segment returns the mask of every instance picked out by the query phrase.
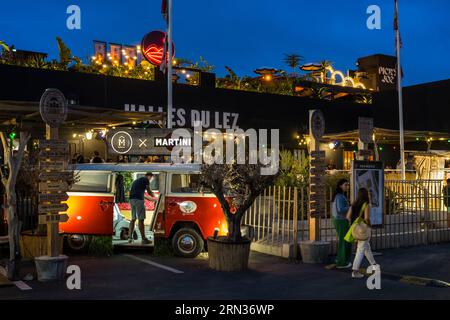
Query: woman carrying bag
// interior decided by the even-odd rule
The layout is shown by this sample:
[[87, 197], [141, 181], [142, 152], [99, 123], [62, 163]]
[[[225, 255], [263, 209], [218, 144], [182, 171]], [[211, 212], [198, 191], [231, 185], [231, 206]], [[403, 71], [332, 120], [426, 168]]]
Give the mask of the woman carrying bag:
[[333, 195], [332, 202], [332, 221], [336, 231], [338, 238], [338, 247], [336, 261], [336, 268], [350, 268], [352, 265], [350, 261], [351, 255], [351, 251], [352, 245], [344, 240], [344, 238], [350, 227], [348, 220], [346, 219], [346, 215], [349, 209], [349, 201], [345, 195], [349, 190], [350, 185], [347, 179], [340, 179], [337, 184], [336, 189]]
[[370, 213], [370, 203], [368, 190], [364, 188], [359, 188], [356, 199], [348, 211], [347, 218], [351, 225], [350, 229], [344, 239], [351, 243], [357, 241], [357, 249], [353, 263], [352, 270], [352, 278], [361, 278], [365, 276], [359, 271], [363, 257], [365, 256], [371, 265], [376, 265], [376, 263], [371, 250], [370, 243], [371, 230]]

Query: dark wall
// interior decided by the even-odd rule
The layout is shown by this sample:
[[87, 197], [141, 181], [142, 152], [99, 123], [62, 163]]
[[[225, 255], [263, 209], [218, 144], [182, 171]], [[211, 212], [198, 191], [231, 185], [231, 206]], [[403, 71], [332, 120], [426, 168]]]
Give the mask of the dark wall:
[[[209, 110], [214, 117], [214, 112], [239, 112], [238, 126], [242, 128], [280, 128], [281, 142], [293, 143], [294, 132], [308, 126], [308, 110], [317, 108], [323, 110], [326, 121], [326, 132], [340, 132], [357, 128], [357, 116], [372, 116], [373, 107], [369, 105], [335, 101], [317, 100], [306, 98], [211, 88], [204, 88], [185, 85], [174, 85], [174, 107], [179, 108], [203, 110]], [[135, 104], [137, 109], [139, 105], [155, 107], [155, 111], [166, 104], [166, 88], [162, 82], [140, 80], [81, 73], [28, 68], [14, 66], [0, 65], [0, 100], [39, 101], [40, 97], [46, 88], [58, 88], [69, 98], [77, 98], [79, 104], [100, 108], [105, 107], [123, 109], [125, 104]]]
[[[450, 80], [446, 80], [407, 87], [403, 88], [403, 102], [404, 124], [405, 130], [433, 131], [440, 132], [450, 132]], [[396, 90], [375, 93], [374, 102], [374, 106], [375, 126], [391, 129], [398, 129], [398, 96]]]

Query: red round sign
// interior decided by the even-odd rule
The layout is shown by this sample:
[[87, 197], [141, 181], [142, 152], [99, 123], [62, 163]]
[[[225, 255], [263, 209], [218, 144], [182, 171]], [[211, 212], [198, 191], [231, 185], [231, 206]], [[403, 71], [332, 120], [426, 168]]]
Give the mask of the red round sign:
[[[165, 38], [165, 33], [161, 31], [152, 31], [144, 36], [141, 44], [141, 48], [143, 56], [152, 64], [156, 66], [161, 65], [163, 57], [164, 46]], [[175, 49], [172, 41], [172, 58], [174, 57]], [[168, 56], [168, 53], [165, 54]]]

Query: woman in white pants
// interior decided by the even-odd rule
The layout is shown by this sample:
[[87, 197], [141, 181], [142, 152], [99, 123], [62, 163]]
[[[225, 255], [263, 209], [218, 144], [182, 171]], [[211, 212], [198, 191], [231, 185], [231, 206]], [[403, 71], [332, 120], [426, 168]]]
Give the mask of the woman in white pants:
[[[364, 217], [364, 221], [369, 227], [371, 226], [370, 217], [370, 203], [369, 194], [368, 190], [364, 188], [360, 188], [356, 199], [349, 209], [347, 214], [347, 218], [351, 225], [359, 216]], [[361, 278], [365, 276], [359, 271], [364, 255], [371, 265], [376, 265], [376, 263], [371, 250], [370, 243], [370, 235], [369, 238], [363, 241], [358, 239], [357, 244], [357, 249], [355, 257], [353, 262], [352, 269], [352, 278]]]

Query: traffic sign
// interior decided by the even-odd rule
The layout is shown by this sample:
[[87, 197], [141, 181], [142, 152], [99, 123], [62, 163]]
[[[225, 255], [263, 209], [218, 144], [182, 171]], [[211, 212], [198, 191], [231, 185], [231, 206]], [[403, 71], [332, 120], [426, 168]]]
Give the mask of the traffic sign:
[[67, 211], [68, 207], [69, 206], [65, 203], [58, 203], [56, 204], [40, 204], [38, 205], [38, 209], [39, 213], [58, 212], [60, 212]]
[[67, 201], [69, 197], [67, 193], [63, 192], [64, 193], [45, 194], [40, 194], [38, 195], [38, 199], [40, 203], [45, 202], [54, 202], [58, 203], [62, 201]]
[[70, 217], [66, 214], [48, 214], [46, 215], [39, 215], [39, 220], [38, 218], [39, 224], [55, 223], [66, 222], [67, 222], [69, 218]]
[[47, 161], [40, 161], [39, 166], [41, 170], [64, 170], [66, 169], [68, 165], [68, 161], [53, 161], [55, 162]]
[[39, 174], [39, 178], [41, 181], [56, 180], [66, 180], [71, 178], [73, 174], [72, 172], [67, 171], [59, 171], [57, 172], [42, 172]]
[[40, 192], [49, 191], [60, 191], [64, 192], [68, 190], [68, 186], [67, 182], [63, 181], [60, 181], [56, 182], [40, 182], [39, 185], [39, 190]]

